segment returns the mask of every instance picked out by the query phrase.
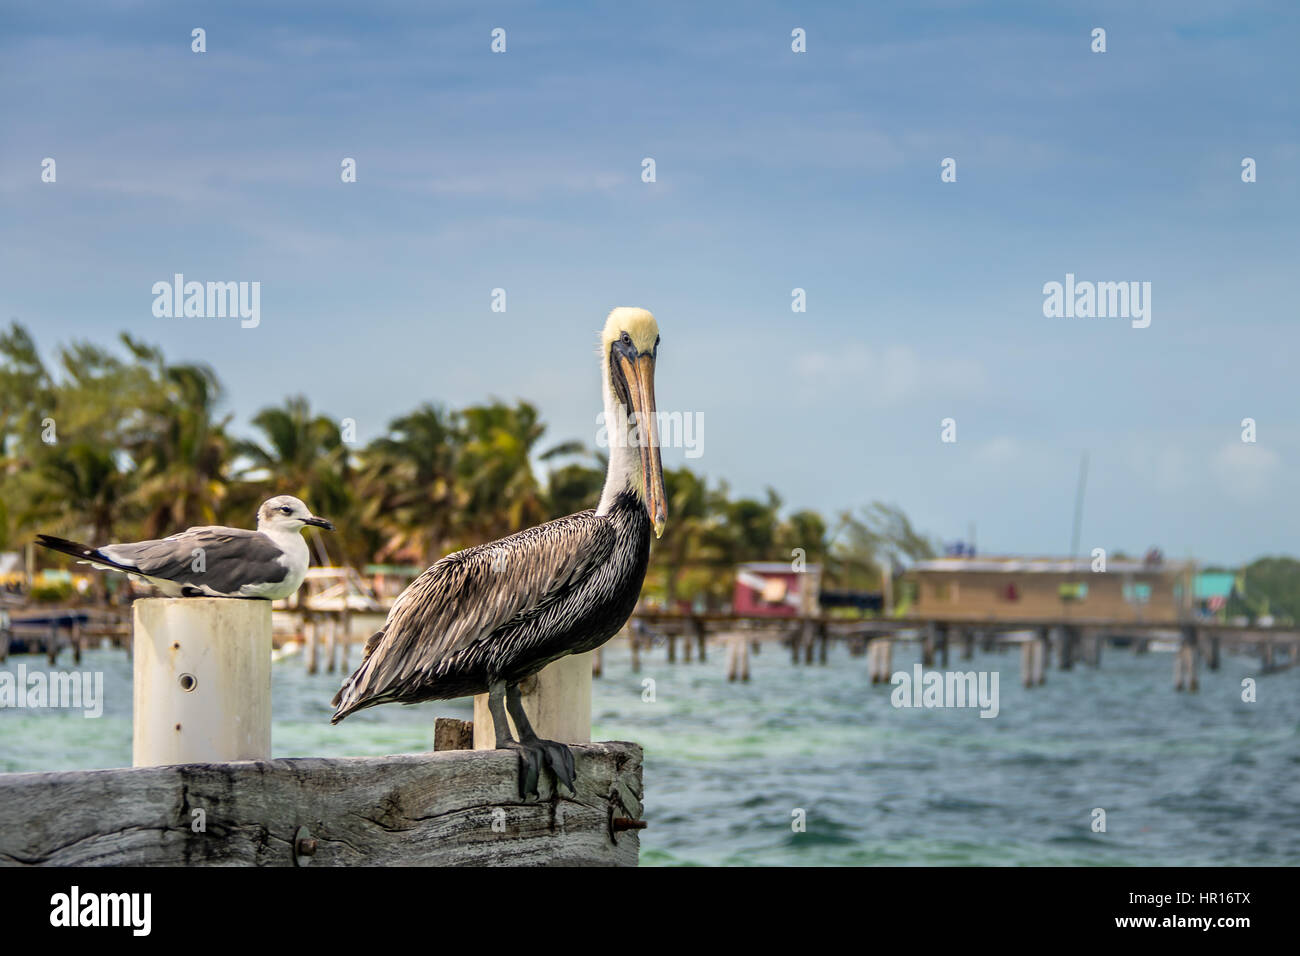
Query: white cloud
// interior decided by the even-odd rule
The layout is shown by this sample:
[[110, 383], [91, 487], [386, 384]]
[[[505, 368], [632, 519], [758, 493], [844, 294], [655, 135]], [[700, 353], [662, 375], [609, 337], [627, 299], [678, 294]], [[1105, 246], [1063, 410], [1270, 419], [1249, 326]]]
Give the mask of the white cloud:
[[852, 388], [856, 400], [866, 405], [879, 408], [900, 405], [925, 395], [967, 394], [984, 387], [985, 377], [982, 365], [970, 359], [922, 353], [908, 346], [895, 345], [873, 350], [858, 343], [833, 352], [822, 350], [804, 353], [795, 359], [795, 371], [802, 382], [815, 385], [820, 393], [844, 387]]
[[1279, 466], [1279, 456], [1273, 449], [1254, 443], [1234, 441], [1222, 446], [1215, 454], [1210, 463], [1210, 470], [1231, 497], [1243, 502], [1254, 500], [1268, 493], [1271, 488]]

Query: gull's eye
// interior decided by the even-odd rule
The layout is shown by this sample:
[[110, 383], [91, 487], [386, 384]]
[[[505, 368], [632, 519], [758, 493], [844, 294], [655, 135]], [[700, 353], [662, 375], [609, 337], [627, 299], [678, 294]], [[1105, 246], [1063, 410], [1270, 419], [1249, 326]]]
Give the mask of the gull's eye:
[[291, 507], [284, 506], [279, 509], [284, 515], [291, 515], [292, 511]]
[[632, 341], [628, 332], [624, 331], [621, 337], [622, 342], [626, 345], [631, 345]]

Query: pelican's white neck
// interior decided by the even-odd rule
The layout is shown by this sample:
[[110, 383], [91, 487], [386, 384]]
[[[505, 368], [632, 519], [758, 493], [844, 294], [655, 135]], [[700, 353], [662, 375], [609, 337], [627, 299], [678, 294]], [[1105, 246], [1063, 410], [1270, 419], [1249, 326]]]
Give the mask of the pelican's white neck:
[[604, 410], [602, 424], [607, 440], [608, 462], [606, 479], [596, 513], [602, 516], [610, 511], [618, 495], [629, 489], [635, 491], [641, 500], [645, 500], [644, 482], [639, 450], [632, 440], [631, 435], [633, 429], [629, 424], [630, 411], [621, 405], [617, 399], [611, 382], [609, 361], [607, 357], [602, 363], [602, 377], [604, 401]]

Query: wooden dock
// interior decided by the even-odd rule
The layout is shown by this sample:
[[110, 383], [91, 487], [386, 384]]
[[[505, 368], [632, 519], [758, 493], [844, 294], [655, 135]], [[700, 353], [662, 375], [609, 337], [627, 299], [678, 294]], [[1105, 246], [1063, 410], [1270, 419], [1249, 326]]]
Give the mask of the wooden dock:
[[495, 749], [489, 722], [476, 742], [473, 722], [441, 718], [434, 725], [435, 752], [377, 757], [271, 759], [272, 613], [267, 602], [195, 598], [139, 600], [133, 607], [133, 763], [132, 768], [0, 775], [0, 865], [637, 865], [642, 811], [642, 753], [636, 743], [590, 743], [590, 659], [584, 655], [555, 661], [521, 688], [521, 702], [538, 734], [571, 745], [576, 765], [577, 792], [556, 785], [550, 771], [541, 773], [536, 794], [521, 796], [519, 756]]
[[1258, 674], [1273, 674], [1300, 662], [1300, 627], [1267, 627], [1202, 620], [1115, 621], [1065, 617], [1024, 619], [905, 617], [846, 618], [823, 615], [752, 616], [721, 613], [683, 613], [642, 611], [635, 614], [629, 628], [634, 670], [640, 667], [643, 653], [653, 646], [665, 645], [667, 662], [706, 660], [709, 641], [720, 641], [728, 646], [728, 676], [748, 668], [748, 654], [741, 656], [733, 650], [738, 641], [746, 641], [755, 651], [767, 642], [787, 646], [792, 664], [826, 664], [832, 643], [845, 644], [851, 656], [867, 656], [872, 683], [889, 680], [893, 643], [908, 642], [919, 646], [923, 666], [949, 666], [951, 650], [957, 649], [962, 660], [971, 660], [976, 648], [987, 651], [1016, 645], [1022, 652], [1023, 683], [1028, 687], [1042, 685], [1048, 662], [1054, 659], [1059, 670], [1068, 671], [1078, 665], [1100, 667], [1105, 647], [1122, 644], [1144, 654], [1152, 642], [1161, 638], [1178, 644], [1174, 659], [1174, 689], [1197, 691], [1200, 664], [1217, 671], [1224, 651], [1259, 657]]

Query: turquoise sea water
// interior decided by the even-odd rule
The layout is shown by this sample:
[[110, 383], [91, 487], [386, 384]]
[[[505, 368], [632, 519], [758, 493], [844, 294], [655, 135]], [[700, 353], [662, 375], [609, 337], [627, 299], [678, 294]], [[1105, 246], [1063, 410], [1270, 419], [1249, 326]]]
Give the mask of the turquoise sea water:
[[[620, 642], [605, 648], [605, 676], [594, 683], [594, 736], [637, 741], [645, 748], [645, 819], [642, 864], [680, 864], [1293, 865], [1300, 861], [1300, 669], [1259, 678], [1257, 703], [1241, 702], [1241, 679], [1256, 674], [1256, 659], [1226, 655], [1218, 672], [1202, 670], [1199, 694], [1174, 693], [1171, 655], [1108, 649], [1101, 669], [1049, 670], [1046, 685], [1026, 692], [1020, 686], [1018, 653], [977, 654], [970, 663], [952, 657], [949, 669], [999, 671], [1000, 714], [985, 720], [974, 710], [894, 709], [888, 687], [869, 685], [865, 659], [834, 648], [827, 666], [796, 666], [774, 645], [752, 659], [753, 681], [731, 684], [724, 679], [722, 650], [714, 647], [706, 663], [668, 665], [662, 648], [646, 656], [641, 674], [632, 674], [627, 648]], [[435, 715], [470, 717], [469, 700], [372, 709], [331, 728], [329, 702], [339, 675], [306, 676], [300, 657], [273, 665], [274, 752], [276, 756], [379, 754], [428, 750]], [[88, 651], [80, 669], [105, 672], [105, 716], [86, 720], [79, 712], [0, 710], [0, 772], [129, 766], [131, 749], [131, 668], [123, 651]], [[900, 645], [894, 655], [894, 669], [910, 671], [916, 651]], [[1107, 833], [1091, 831], [1093, 808], [1105, 809]], [[0, 667], [12, 671], [18, 661], [44, 669], [44, 658], [22, 656]], [[642, 701], [644, 679], [655, 680], [655, 702]], [[806, 832], [793, 831], [794, 810], [806, 814]]]

